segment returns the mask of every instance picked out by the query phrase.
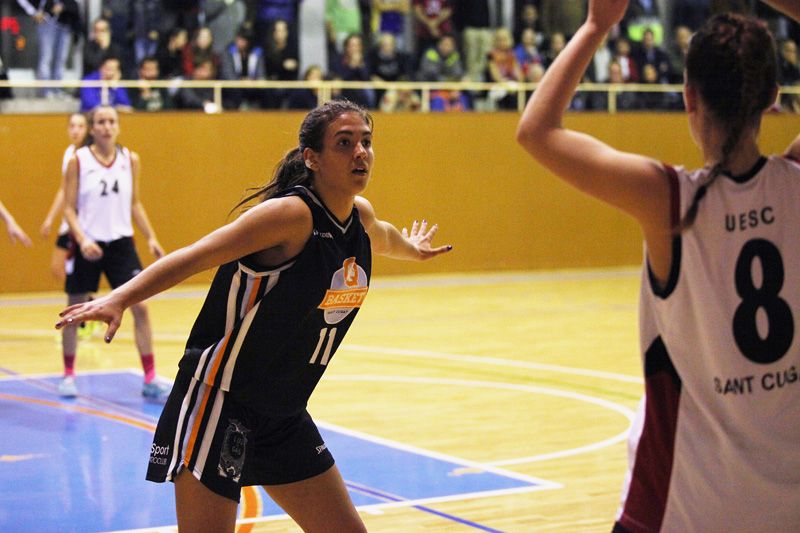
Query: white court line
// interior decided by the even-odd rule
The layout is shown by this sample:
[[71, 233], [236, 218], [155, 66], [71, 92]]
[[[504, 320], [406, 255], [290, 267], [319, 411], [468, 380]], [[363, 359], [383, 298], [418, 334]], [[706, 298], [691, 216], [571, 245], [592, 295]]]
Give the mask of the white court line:
[[[575, 448], [544, 454], [480, 463], [470, 461], [468, 466], [524, 480], [540, 480], [495, 467], [535, 462], [593, 452], [626, 440], [635, 415], [634, 411], [627, 407], [607, 400], [580, 393], [531, 385], [514, 384], [510, 383], [428, 377], [369, 375], [329, 375], [326, 380], [344, 381], [391, 382], [460, 386], [498, 389], [550, 395], [591, 403], [620, 413], [628, 420], [628, 427], [622, 432], [614, 436], [595, 443]], [[463, 460], [402, 444], [328, 424], [331, 428], [344, 433], [351, 432], [354, 436], [379, 443], [425, 455], [443, 460], [456, 462]], [[318, 425], [326, 426], [325, 422]]]

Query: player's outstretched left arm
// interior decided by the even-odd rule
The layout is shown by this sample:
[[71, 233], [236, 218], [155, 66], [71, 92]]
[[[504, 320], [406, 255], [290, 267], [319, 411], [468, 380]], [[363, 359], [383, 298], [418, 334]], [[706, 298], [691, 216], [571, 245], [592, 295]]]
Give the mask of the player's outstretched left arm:
[[377, 218], [371, 204], [364, 197], [356, 197], [356, 203], [362, 223], [370, 238], [373, 251], [378, 254], [396, 259], [415, 260], [427, 260], [452, 250], [452, 245], [445, 245], [437, 247], [432, 246], [432, 241], [438, 230], [438, 225], [428, 226], [426, 221], [414, 221], [410, 231], [406, 228], [399, 230], [390, 223]]

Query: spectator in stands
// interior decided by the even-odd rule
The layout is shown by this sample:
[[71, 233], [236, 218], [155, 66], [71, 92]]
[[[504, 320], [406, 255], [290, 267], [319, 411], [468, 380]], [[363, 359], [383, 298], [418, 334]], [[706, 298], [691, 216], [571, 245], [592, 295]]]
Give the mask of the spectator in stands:
[[[0, 99], [9, 99], [13, 97], [10, 87], [2, 87], [0, 90]], [[8, 74], [4, 64], [3, 65], [2, 57], [0, 57], [0, 81], [8, 81]]]
[[196, 65], [208, 59], [214, 63], [214, 71], [216, 72], [219, 67], [219, 55], [214, 52], [213, 47], [213, 35], [207, 26], [202, 26], [196, 29], [193, 39], [183, 48], [182, 62], [183, 62], [183, 75], [190, 78]]
[[[315, 88], [303, 88], [301, 89], [291, 89], [287, 99], [287, 107], [290, 109], [312, 109], [316, 107], [320, 104], [319, 97], [319, 89]], [[303, 80], [308, 81], [322, 81], [324, 76], [322, 68], [318, 65], [311, 65], [306, 70], [303, 76]]]
[[[795, 86], [800, 85], [800, 63], [798, 63], [797, 45], [792, 39], [786, 39], [781, 42], [778, 60], [778, 81], [781, 86]], [[782, 106], [785, 110], [800, 113], [800, 95], [796, 94], [783, 94], [780, 101]]]
[[663, 22], [659, 8], [659, 2], [656, 0], [630, 0], [629, 6], [623, 19], [620, 24], [624, 29], [623, 33], [627, 38], [636, 43], [641, 42], [644, 38], [644, 33], [649, 30], [653, 35], [655, 43], [659, 44], [663, 42], [664, 32]]
[[643, 33], [641, 43], [632, 53], [633, 60], [639, 70], [643, 70], [645, 65], [651, 65], [656, 69], [657, 75], [657, 83], [668, 83], [670, 76], [670, 64], [668, 54], [662, 49], [656, 45], [655, 39], [655, 35], [652, 29], [646, 28]]
[[134, 23], [134, 17], [131, 0], [102, 0], [101, 17], [109, 22], [111, 42], [120, 58], [122, 77], [128, 79], [135, 77], [136, 63], [134, 55], [132, 27]]
[[142, 62], [146, 57], [153, 57], [157, 53], [160, 36], [161, 21], [163, 13], [162, 8], [162, 2], [159, 0], [131, 0], [134, 59], [140, 70]]
[[99, 18], [94, 21], [92, 27], [92, 31], [89, 38], [85, 44], [83, 52], [83, 75], [85, 76], [97, 71], [100, 67], [106, 57], [110, 56], [118, 58], [121, 58], [122, 53], [118, 46], [112, 42], [111, 35], [111, 29], [109, 21], [103, 18]]
[[608, 45], [608, 36], [605, 35], [601, 44], [595, 52], [592, 60], [587, 69], [587, 78], [589, 82], [598, 83], [608, 83], [609, 79], [609, 67], [613, 59], [613, 55]]
[[212, 50], [221, 57], [236, 37], [243, 25], [253, 34], [251, 38], [253, 47], [263, 47], [260, 41], [255, 40], [254, 31], [251, 24], [245, 24], [246, 6], [246, 0], [203, 0], [200, 13], [205, 25], [209, 27], [213, 37]]
[[[642, 91], [637, 94], [637, 105], [640, 109], [647, 110], [664, 110], [669, 108], [668, 99], [668, 94], [664, 92], [648, 92]], [[640, 83], [647, 85], [657, 85], [667, 83], [660, 75], [656, 66], [650, 63], [645, 63], [641, 70], [641, 78]]]
[[[46, 0], [17, 0], [18, 4], [33, 18], [37, 26], [38, 55], [36, 71], [36, 80], [62, 80], [69, 52], [73, 34], [79, 35], [83, 32], [78, 3], [74, 0], [62, 0], [58, 1]], [[48, 97], [57, 97], [64, 94], [61, 87], [54, 86], [43, 88], [41, 95]]]
[[521, 40], [514, 49], [514, 52], [524, 80], [530, 82], [532, 81], [531, 67], [534, 65], [544, 65], [544, 60], [536, 44], [536, 31], [532, 28], [526, 28], [522, 31]]
[[539, 12], [536, 4], [526, 0], [519, 9], [519, 14], [514, 23], [515, 24], [514, 35], [515, 42], [520, 42], [523, 31], [528, 28], [533, 29], [537, 37], [536, 46], [541, 47], [544, 42], [544, 36], [539, 17]]
[[88, 112], [100, 104], [112, 106], [121, 111], [132, 111], [132, 106], [126, 89], [116, 84], [121, 78], [121, 63], [119, 57], [109, 55], [104, 58], [98, 70], [84, 77], [83, 81], [104, 81], [108, 83], [108, 87], [84, 87], [80, 88], [81, 112]]
[[[265, 51], [266, 79], [280, 81], [297, 81], [299, 73], [299, 60], [295, 50], [290, 46], [290, 28], [285, 21], [277, 21], [273, 27], [272, 36]], [[284, 89], [270, 89], [267, 94], [267, 107], [274, 108], [283, 108], [289, 93]]]
[[688, 26], [680, 25], [675, 28], [674, 33], [673, 43], [668, 53], [670, 65], [670, 83], [680, 84], [683, 83], [685, 65], [692, 33]]
[[[494, 34], [493, 46], [487, 55], [486, 81], [500, 83], [523, 81], [522, 71], [517, 61], [513, 46], [513, 40], [511, 32], [506, 28], [497, 28]], [[517, 93], [503, 88], [496, 88], [489, 91], [489, 97], [499, 109], [516, 109]]]
[[182, 27], [174, 27], [170, 31], [166, 40], [163, 41], [156, 55], [159, 63], [159, 70], [162, 77], [166, 79], [171, 79], [183, 77], [184, 73], [183, 68], [183, 51], [188, 42], [188, 33], [186, 29]]
[[435, 47], [443, 35], [452, 33], [454, 29], [452, 24], [453, 0], [413, 0], [413, 16], [415, 23], [415, 30], [416, 42], [415, 47], [417, 58], [431, 48]]
[[[293, 89], [289, 89], [289, 95], [286, 100], [286, 106], [290, 109], [312, 109], [316, 107], [320, 104], [319, 97], [319, 89], [313, 88]], [[322, 69], [319, 65], [310, 65], [303, 74], [303, 80], [308, 81], [321, 81], [325, 78]]]
[[166, 87], [154, 87], [150, 82], [159, 81], [159, 64], [157, 60], [154, 56], [149, 56], [142, 59], [139, 64], [138, 73], [139, 84], [136, 88], [132, 89], [130, 95], [133, 108], [138, 111], [160, 111], [170, 109], [173, 107], [172, 97]]
[[[185, 86], [180, 88], [175, 98], [176, 107], [183, 109], [203, 110], [207, 113], [217, 113], [219, 109], [214, 99], [214, 90], [212, 86], [202, 87], [187, 87]], [[215, 62], [211, 57], [206, 57], [196, 64], [192, 70], [192, 80], [197, 81], [209, 82], [216, 79], [217, 73], [217, 67]]]
[[[637, 94], [626, 90], [615, 94], [616, 106], [617, 110], [632, 110], [637, 108], [639, 104], [638, 103]], [[629, 82], [625, 79], [624, 70], [621, 64], [615, 59], [609, 66], [609, 83], [616, 84], [624, 84]]]
[[420, 110], [421, 106], [421, 100], [419, 96], [415, 91], [408, 89], [392, 89], [385, 92], [379, 102], [379, 109], [383, 112], [415, 112]]
[[286, 22], [289, 28], [289, 46], [293, 54], [299, 54], [298, 40], [299, 32], [299, 5], [302, 0], [249, 0], [247, 3], [248, 13], [245, 20], [251, 21], [254, 32], [255, 42], [265, 50], [268, 50], [275, 23], [280, 20]]
[[[446, 34], [440, 37], [435, 47], [431, 47], [423, 54], [417, 76], [420, 81], [443, 82], [450, 82], [463, 81], [465, 74], [460, 54], [457, 49], [455, 37], [451, 34]], [[462, 91], [446, 89], [447, 90], [431, 90], [430, 95], [430, 107], [432, 111], [459, 111], [466, 110], [471, 107], [469, 99]]]
[[[373, 81], [380, 81], [391, 82], [411, 80], [413, 73], [411, 60], [409, 55], [399, 50], [394, 35], [390, 33], [383, 33], [379, 36], [377, 45], [371, 51], [367, 63], [370, 69], [370, 76]], [[386, 91], [382, 89], [376, 89], [376, 101], [381, 102]]]
[[457, 28], [461, 33], [465, 66], [468, 78], [474, 81], [482, 81], [486, 66], [487, 55], [493, 46], [494, 34], [490, 9], [489, 0], [460, 0], [454, 3], [454, 10], [453, 19]]
[[[346, 39], [352, 34], [362, 35], [362, 20], [359, 2], [355, 0], [325, 0], [324, 22], [328, 45], [329, 58], [339, 58], [344, 51]], [[330, 70], [336, 71], [336, 64], [331, 61]]]
[[631, 45], [629, 40], [623, 36], [616, 38], [614, 56], [614, 61], [619, 65], [624, 82], [628, 82], [635, 83], [639, 81], [639, 71], [636, 63], [631, 56]]
[[564, 48], [566, 44], [566, 38], [564, 33], [560, 32], [556, 32], [551, 34], [548, 41], [548, 47], [544, 55], [545, 63], [545, 68], [549, 67]]
[[380, 36], [384, 34], [389, 34], [393, 36], [396, 42], [397, 49], [406, 52], [410, 49], [406, 39], [406, 20], [410, 11], [410, 0], [372, 0], [372, 35]]
[[[333, 71], [343, 81], [370, 81], [370, 71], [366, 64], [363, 39], [360, 34], [352, 34], [345, 39], [343, 46], [343, 51]], [[342, 89], [343, 97], [367, 108], [375, 108], [376, 104], [374, 90], [370, 88], [363, 89]]]
[[[241, 27], [234, 39], [220, 57], [220, 79], [236, 81], [250, 81], [266, 79], [264, 52], [262, 48], [254, 44], [252, 34], [246, 27]], [[264, 105], [265, 93], [264, 89], [227, 88], [222, 91], [223, 105], [225, 109], [259, 108]]]

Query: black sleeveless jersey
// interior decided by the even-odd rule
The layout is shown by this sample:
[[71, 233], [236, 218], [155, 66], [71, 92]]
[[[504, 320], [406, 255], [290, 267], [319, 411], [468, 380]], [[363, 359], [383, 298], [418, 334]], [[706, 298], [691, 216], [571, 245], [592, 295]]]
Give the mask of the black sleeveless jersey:
[[188, 340], [180, 368], [206, 384], [228, 391], [235, 398], [264, 413], [285, 415], [302, 410], [355, 317], [367, 294], [371, 270], [371, 246], [355, 206], [345, 223], [338, 221], [311, 189], [297, 185], [280, 196], [294, 195], [304, 200], [313, 215], [313, 231], [303, 250], [290, 261], [275, 267], [259, 266], [250, 255], [219, 267]]

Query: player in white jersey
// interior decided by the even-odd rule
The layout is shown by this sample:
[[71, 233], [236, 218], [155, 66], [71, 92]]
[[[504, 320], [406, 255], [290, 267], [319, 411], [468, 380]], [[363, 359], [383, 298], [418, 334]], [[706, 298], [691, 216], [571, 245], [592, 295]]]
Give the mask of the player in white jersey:
[[[54, 220], [63, 213], [64, 199], [63, 178], [66, 172], [67, 165], [77, 149], [81, 147], [87, 142], [88, 132], [88, 124], [86, 116], [81, 113], [72, 113], [69, 118], [67, 132], [70, 142], [63, 155], [59, 187], [40, 229], [41, 235], [45, 238], [49, 237]], [[55, 279], [63, 283], [66, 275], [66, 270], [70, 270], [71, 252], [72, 242], [69, 236], [69, 227], [63, 217], [59, 226], [56, 244], [52, 254], [51, 263], [51, 272]]]
[[[706, 168], [691, 172], [630, 153], [622, 153], [593, 138], [561, 127], [563, 114], [584, 71], [607, 32], [623, 18], [628, 0], [591, 0], [588, 19], [551, 66], [524, 111], [517, 130], [517, 140], [539, 162], [575, 187], [635, 217], [646, 239], [640, 303], [640, 338], [646, 391], [630, 440], [630, 466], [614, 530], [618, 532], [684, 531], [800, 531], [800, 334], [800, 243], [796, 233], [800, 223], [800, 136], [784, 156], [762, 157], [756, 142], [762, 115], [775, 101], [777, 93], [775, 44], [764, 23], [734, 14], [717, 15], [693, 36], [686, 62], [684, 97], [692, 136], [703, 154]], [[776, 0], [770, 3], [797, 17], [800, 7], [796, 1]]]
[[[89, 127], [93, 139], [90, 145], [78, 149], [68, 163], [64, 181], [65, 203], [64, 216], [77, 246], [72, 271], [67, 274], [65, 287], [70, 305], [88, 301], [90, 293], [97, 291], [101, 274], [105, 275], [112, 288], [122, 285], [140, 272], [142, 267], [133, 243], [133, 220], [147, 239], [150, 252], [157, 258], [164, 255], [138, 194], [140, 163], [137, 154], [117, 144], [119, 132], [119, 118], [116, 110], [109, 106], [99, 106], [89, 115]], [[165, 393], [165, 387], [157, 382], [152, 347], [152, 331], [146, 306], [141, 302], [130, 307], [134, 318], [134, 336], [144, 372], [144, 382], [142, 393], [145, 397], [157, 397]], [[75, 396], [77, 391], [74, 381], [74, 367], [77, 343], [76, 326], [72, 325], [62, 330], [62, 346], [65, 375], [59, 387], [60, 394], [67, 397]]]
[[301, 125], [298, 145], [279, 163], [272, 180], [245, 200], [260, 200], [233, 222], [150, 265], [139, 276], [100, 299], [64, 310], [57, 327], [91, 318], [109, 322], [107, 341], [114, 337], [124, 309], [205, 269], [220, 266], [192, 331], [174, 387], [162, 413], [151, 448], [148, 480], [174, 481], [178, 526], [181, 531], [234, 531], [241, 487], [259, 485], [306, 531], [357, 532], [366, 531], [332, 457], [305, 406], [368, 292], [372, 252], [399, 259], [425, 260], [449, 251], [449, 246], [432, 247], [437, 227], [414, 223], [409, 233], [377, 218], [371, 204], [360, 195], [369, 182], [373, 165], [372, 120], [365, 110], [350, 102], [333, 100], [309, 112]]

